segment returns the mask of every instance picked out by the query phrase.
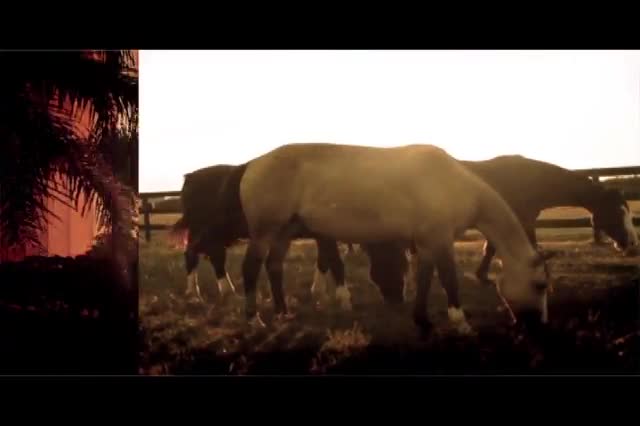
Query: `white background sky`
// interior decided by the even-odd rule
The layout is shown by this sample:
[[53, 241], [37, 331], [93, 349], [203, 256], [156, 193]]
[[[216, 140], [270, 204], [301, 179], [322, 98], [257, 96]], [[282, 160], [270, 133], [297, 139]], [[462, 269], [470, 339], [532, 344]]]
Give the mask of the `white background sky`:
[[392, 146], [423, 142], [440, 146], [459, 159], [478, 160], [505, 154], [519, 154], [571, 168], [607, 167], [640, 165], [640, 51], [140, 51], [140, 191], [180, 190], [185, 172], [216, 164], [239, 164], [281, 145], [294, 142], [330, 142], [377, 146]]

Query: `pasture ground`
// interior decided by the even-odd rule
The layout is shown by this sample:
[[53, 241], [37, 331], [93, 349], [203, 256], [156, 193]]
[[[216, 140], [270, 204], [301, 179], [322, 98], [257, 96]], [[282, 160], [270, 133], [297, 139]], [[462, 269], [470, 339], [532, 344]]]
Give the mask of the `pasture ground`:
[[[558, 252], [550, 263], [555, 288], [549, 299], [550, 325], [544, 335], [533, 336], [509, 325], [507, 315], [501, 307], [494, 289], [481, 286], [467, 276], [476, 269], [483, 245], [476, 234], [470, 232], [468, 240], [457, 244], [461, 299], [470, 323], [479, 334], [475, 337], [459, 336], [449, 328], [446, 312], [446, 297], [436, 278], [431, 287], [429, 311], [436, 328], [430, 337], [421, 340], [411, 320], [412, 298], [398, 311], [383, 306], [380, 294], [368, 277], [368, 257], [361, 252], [345, 254], [346, 277], [352, 294], [353, 312], [344, 312], [323, 302], [315, 303], [309, 293], [315, 266], [316, 248], [312, 240], [292, 243], [285, 265], [285, 289], [289, 306], [296, 318], [286, 322], [274, 322], [272, 303], [259, 297], [259, 308], [268, 328], [258, 331], [245, 328], [240, 266], [246, 246], [239, 245], [229, 250], [227, 266], [240, 294], [222, 302], [215, 290], [215, 278], [210, 264], [202, 258], [198, 269], [200, 286], [206, 300], [204, 304], [190, 304], [182, 297], [187, 282], [182, 252], [169, 246], [164, 232], [155, 232], [151, 242], [140, 243], [140, 324], [143, 343], [140, 365], [141, 374], [277, 374], [591, 374], [640, 373], [640, 257], [623, 258], [607, 246], [592, 246], [590, 229], [538, 231], [542, 247]], [[264, 298], [269, 297], [265, 270], [260, 273], [259, 287]], [[493, 273], [500, 268], [494, 261]]]

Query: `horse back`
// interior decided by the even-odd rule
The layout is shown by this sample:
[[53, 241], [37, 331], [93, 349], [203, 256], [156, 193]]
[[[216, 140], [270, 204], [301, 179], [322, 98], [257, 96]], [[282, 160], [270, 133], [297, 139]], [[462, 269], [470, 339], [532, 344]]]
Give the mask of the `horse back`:
[[[354, 221], [354, 227], [360, 219], [372, 224], [376, 222], [409, 237], [415, 223], [428, 220], [438, 223], [466, 222], [473, 210], [475, 200], [472, 196], [477, 189], [478, 178], [463, 167], [443, 150], [431, 145], [411, 145], [389, 148], [377, 148], [349, 145], [321, 144], [294, 144], [283, 146], [251, 161], [240, 185], [243, 207], [249, 221], [255, 229], [262, 227], [286, 223], [296, 216], [312, 228], [311, 221], [320, 221], [335, 230], [347, 228], [346, 220]], [[341, 223], [335, 222], [340, 217]]]
[[541, 210], [557, 203], [561, 204], [574, 201], [575, 195], [582, 192], [589, 183], [587, 179], [571, 171], [556, 165], [518, 155], [505, 155], [482, 161], [462, 161], [461, 163], [497, 191], [516, 213], [520, 215], [530, 212], [537, 214]]

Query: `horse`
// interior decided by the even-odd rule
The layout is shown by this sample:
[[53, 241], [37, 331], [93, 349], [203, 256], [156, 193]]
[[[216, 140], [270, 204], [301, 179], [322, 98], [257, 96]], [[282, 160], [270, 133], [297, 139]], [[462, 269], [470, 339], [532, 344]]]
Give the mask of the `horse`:
[[427, 310], [428, 291], [435, 268], [447, 293], [449, 318], [462, 332], [471, 332], [459, 299], [454, 254], [454, 236], [461, 231], [474, 226], [491, 239], [504, 263], [502, 279], [497, 283], [498, 293], [515, 321], [543, 323], [547, 321], [547, 293], [546, 258], [532, 247], [522, 226], [508, 205], [495, 190], [442, 149], [432, 145], [409, 145], [391, 148], [382, 148], [324, 143], [302, 143], [283, 145], [249, 162], [240, 180], [240, 200], [249, 232], [249, 243], [242, 266], [245, 290], [245, 315], [249, 323], [260, 323], [256, 302], [256, 283], [261, 265], [265, 264], [272, 288], [276, 311], [286, 313], [287, 309], [282, 292], [283, 264], [292, 236], [302, 229], [331, 240], [365, 244], [392, 242], [406, 248], [415, 245], [419, 262], [416, 299], [413, 314], [413, 321], [423, 333], [431, 328]]
[[[196, 272], [200, 254], [204, 254], [209, 258], [217, 278], [218, 291], [223, 296], [236, 292], [236, 287], [226, 270], [226, 250], [249, 235], [239, 199], [239, 181], [247, 165], [232, 165], [222, 164], [204, 168], [185, 174], [181, 195], [183, 215], [172, 227], [171, 235], [174, 240], [187, 241], [184, 255], [187, 278], [186, 296], [198, 301], [202, 300]], [[343, 310], [351, 310], [351, 296], [344, 282], [344, 265], [340, 257], [337, 242], [321, 238], [316, 238], [318, 253], [317, 265], [311, 292], [318, 294], [323, 284], [328, 291], [330, 299], [335, 299]], [[302, 230], [295, 238], [315, 238], [308, 231]]]
[[[591, 221], [595, 232], [602, 231], [613, 240], [615, 248], [627, 255], [631, 255], [638, 251], [638, 234], [634, 229], [630, 207], [620, 192], [614, 189], [609, 189], [583, 175], [556, 165], [532, 159], [519, 155], [505, 155], [482, 161], [460, 161], [460, 163], [487, 183], [506, 201], [522, 225], [532, 245], [537, 246], [535, 223], [542, 210], [557, 207], [582, 207], [591, 213]], [[374, 281], [392, 301], [402, 298], [403, 283], [409, 283], [408, 279], [400, 280], [400, 275], [408, 272], [409, 266], [399, 252], [400, 249], [392, 244], [364, 247], [373, 263], [380, 269], [384, 262], [384, 269]], [[475, 275], [481, 283], [494, 284], [488, 277], [489, 268], [496, 251], [495, 246], [488, 238], [483, 249], [483, 257]], [[386, 261], [387, 257], [398, 261]], [[410, 252], [415, 255], [413, 247]]]
[[[620, 192], [614, 189], [608, 189], [587, 177], [553, 164], [524, 157], [520, 155], [506, 155], [483, 161], [462, 161], [464, 165], [494, 188], [510, 206], [522, 224], [532, 245], [537, 245], [535, 226], [538, 215], [545, 209], [555, 207], [582, 207], [591, 213], [591, 220], [595, 232], [601, 231], [612, 238], [615, 248], [627, 254], [633, 253], [638, 248], [638, 236], [633, 225], [630, 207]], [[476, 272], [477, 277], [482, 281], [488, 282], [488, 272], [491, 261], [495, 254], [495, 247], [488, 238], [484, 248], [484, 256]]]

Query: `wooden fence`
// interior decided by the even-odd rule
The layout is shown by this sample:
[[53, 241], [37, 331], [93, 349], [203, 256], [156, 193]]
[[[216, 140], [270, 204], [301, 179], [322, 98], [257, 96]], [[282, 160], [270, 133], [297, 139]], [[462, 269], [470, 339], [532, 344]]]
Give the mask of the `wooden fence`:
[[[146, 241], [151, 241], [151, 231], [156, 230], [164, 230], [169, 229], [172, 225], [162, 224], [152, 224], [150, 221], [151, 214], [181, 214], [180, 209], [168, 211], [165, 208], [161, 211], [154, 211], [153, 207], [149, 200], [153, 198], [172, 197], [180, 198], [180, 191], [164, 191], [160, 192], [150, 192], [140, 193], [142, 204], [140, 212], [143, 216], [144, 222], [138, 225], [144, 232]], [[615, 168], [579, 169], [573, 171], [587, 176], [594, 180], [599, 180], [604, 177], [615, 177], [629, 175], [640, 175], [640, 167], [617, 167]], [[535, 225], [539, 228], [591, 228], [591, 223], [589, 218], [576, 218], [572, 219], [539, 219]], [[629, 201], [636, 200], [640, 200], [640, 188], [637, 188], [632, 191], [625, 191], [625, 198]], [[635, 216], [634, 221], [634, 226], [640, 226], [640, 218]]]

